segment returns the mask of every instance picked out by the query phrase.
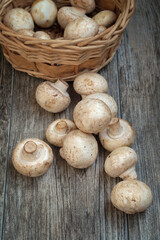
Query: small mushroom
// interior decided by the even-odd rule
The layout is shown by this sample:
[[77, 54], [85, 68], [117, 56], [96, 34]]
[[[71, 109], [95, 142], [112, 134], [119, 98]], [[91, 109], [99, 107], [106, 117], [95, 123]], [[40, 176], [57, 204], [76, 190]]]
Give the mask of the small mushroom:
[[117, 19], [117, 15], [112, 11], [108, 10], [103, 10], [105, 11], [102, 11], [96, 14], [93, 18], [97, 23], [97, 24], [101, 26], [108, 27], [113, 24], [116, 20]]
[[117, 104], [113, 98], [113, 96], [112, 98], [109, 94], [103, 93], [96, 93], [89, 95], [85, 98], [94, 99], [98, 99], [104, 102], [109, 108], [112, 114], [112, 118], [116, 116], [118, 109], [118, 108]]
[[123, 179], [137, 179], [137, 175], [135, 170], [135, 166], [137, 163], [137, 156], [136, 152], [132, 149], [128, 147], [121, 147], [119, 148], [118, 148], [113, 151], [109, 155], [106, 159], [105, 164], [105, 172], [110, 176], [114, 178], [117, 177], [119, 177]]
[[106, 30], [106, 27], [102, 26], [99, 26], [98, 34]]
[[87, 134], [82, 132], [79, 130], [73, 130], [75, 131], [71, 131], [65, 138], [63, 143], [63, 147], [60, 149], [60, 153], [61, 157], [67, 161], [67, 163], [73, 167], [82, 169], [87, 168], [93, 164], [96, 160], [98, 153], [98, 145], [96, 140], [91, 134]]
[[137, 180], [133, 180], [129, 179], [118, 183], [119, 184], [115, 185], [111, 193], [111, 201], [114, 206], [118, 209], [128, 214], [134, 214], [136, 213], [145, 211], [151, 204], [153, 199], [151, 190], [149, 187], [149, 186], [142, 182]]
[[26, 29], [21, 29], [17, 31], [17, 33], [25, 36], [33, 37], [34, 33], [34, 31]]
[[49, 145], [42, 141], [42, 140], [34, 138], [30, 138], [22, 140], [19, 144], [18, 144], [13, 152], [12, 159], [13, 164], [16, 170], [23, 175], [31, 177], [37, 177], [42, 175], [47, 172], [53, 161], [54, 156], [52, 150]]
[[81, 17], [85, 16], [86, 11], [84, 9], [76, 7], [63, 7], [59, 9], [57, 16], [58, 22], [60, 26], [61, 26], [64, 30], [68, 23], [70, 23], [72, 21], [73, 21]]
[[36, 24], [40, 27], [44, 28], [48, 28], [52, 26], [56, 20], [57, 12], [57, 8], [55, 3], [51, 0], [37, 0], [32, 3], [31, 13], [33, 18]]
[[67, 83], [61, 80], [58, 80], [58, 81], [54, 83], [47, 81], [42, 83], [37, 87], [36, 92], [36, 99], [39, 105], [47, 111], [49, 112], [56, 113], [61, 112], [66, 109], [69, 105], [71, 101], [70, 97], [67, 91], [67, 90], [69, 86]]
[[82, 98], [84, 98], [88, 95], [95, 93], [106, 93], [108, 90], [108, 84], [105, 78], [99, 74], [97, 73], [87, 72], [80, 75], [74, 80], [74, 84], [73, 85], [74, 89], [78, 94], [82, 95]]
[[85, 9], [87, 13], [91, 13], [95, 8], [96, 7], [95, 0], [84, 0], [86, 1], [82, 0], [70, 0], [71, 5], [77, 7], [79, 7]]
[[51, 40], [51, 38], [46, 32], [42, 31], [38, 31], [34, 33], [33, 37], [34, 37], [38, 39], [47, 40]]
[[133, 127], [132, 127], [130, 123], [122, 119], [117, 118], [113, 118], [106, 128], [99, 133], [99, 138], [102, 145], [105, 149], [111, 152], [117, 148], [125, 146], [131, 146], [134, 141], [135, 137], [135, 132]]
[[86, 38], [94, 36], [98, 33], [98, 28], [99, 30], [98, 24], [92, 19], [86, 16], [87, 17], [82, 17], [75, 20], [69, 23], [66, 27], [64, 31], [64, 39], [70, 40]]
[[51, 123], [47, 129], [46, 133], [46, 137], [48, 141], [49, 142], [54, 145], [58, 147], [62, 147], [63, 146], [63, 142], [66, 135], [73, 130], [77, 129], [76, 128], [75, 124], [70, 120], [68, 119], [58, 119]]
[[111, 112], [109, 108], [105, 103], [100, 100], [96, 99], [83, 99], [77, 104], [73, 112], [73, 115], [74, 121], [77, 127], [82, 131], [88, 133], [92, 133], [97, 134], [104, 129], [111, 120]]
[[4, 24], [8, 27], [15, 31], [17, 31], [23, 29], [33, 30], [34, 28], [34, 23], [31, 14], [27, 11], [21, 8], [14, 8], [10, 10], [5, 14], [5, 15], [3, 19]]

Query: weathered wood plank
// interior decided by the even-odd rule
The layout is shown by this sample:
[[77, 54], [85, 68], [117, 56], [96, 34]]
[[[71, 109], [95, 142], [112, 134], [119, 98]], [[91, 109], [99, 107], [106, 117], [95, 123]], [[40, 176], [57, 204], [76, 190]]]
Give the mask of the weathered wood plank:
[[[111, 204], [109, 199], [111, 186], [115, 184], [116, 180], [111, 179], [106, 176], [103, 170], [104, 161], [107, 154], [99, 145], [99, 156], [96, 164], [86, 170], [76, 170], [67, 165], [65, 161], [60, 158], [57, 148], [52, 147], [55, 154], [55, 161], [53, 165], [45, 176], [34, 179], [30, 179], [22, 176], [16, 172], [11, 163], [11, 153], [17, 142], [26, 137], [37, 137], [44, 139], [45, 130], [51, 121], [58, 118], [72, 118], [72, 111], [75, 105], [81, 98], [74, 93], [72, 87], [70, 91], [72, 96], [72, 102], [70, 108], [63, 113], [54, 115], [46, 112], [37, 105], [34, 96], [36, 87], [40, 81], [29, 77], [25, 74], [16, 72], [14, 84], [13, 109], [13, 113], [11, 131], [10, 152], [9, 157], [8, 180], [6, 198], [6, 203], [3, 239], [10, 239], [14, 240], [25, 239], [79, 239], [127, 239], [127, 219], [123, 213], [116, 214], [116, 211]], [[101, 72], [109, 81], [110, 94], [118, 101], [117, 90], [118, 92], [117, 75], [117, 63], [115, 58], [113, 62]]]
[[11, 103], [11, 99], [12, 91], [11, 93], [12, 77], [12, 71], [11, 67], [5, 60], [2, 53], [1, 48], [0, 49], [0, 237], [3, 223], [3, 211], [4, 197], [6, 181], [6, 173], [8, 150], [8, 145], [9, 131], [10, 123]]
[[159, 140], [160, 136], [160, 122], [159, 118], [160, 106], [160, 68], [159, 70], [160, 63], [159, 59], [160, 45], [158, 36], [160, 36], [159, 25], [159, 12], [160, 8], [159, 1], [144, 1], [142, 0], [137, 2], [135, 15], [133, 17], [127, 30], [124, 35], [121, 47], [118, 52], [118, 66], [120, 82], [120, 92], [122, 115], [123, 118], [128, 120], [132, 123], [136, 130], [137, 137], [133, 147], [137, 151], [139, 158], [139, 162], [137, 168], [139, 178], [150, 186], [153, 192], [154, 200], [152, 205], [146, 212], [128, 217], [129, 227], [129, 239], [143, 239], [147, 240], [154, 239], [154, 240], [159, 239], [160, 229], [160, 203], [159, 199], [160, 193], [160, 166], [159, 164], [160, 148]]

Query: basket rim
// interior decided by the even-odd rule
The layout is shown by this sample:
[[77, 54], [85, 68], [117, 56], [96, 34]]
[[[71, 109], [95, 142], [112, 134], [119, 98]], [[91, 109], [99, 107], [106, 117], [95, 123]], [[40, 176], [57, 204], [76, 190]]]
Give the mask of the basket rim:
[[[3, 0], [0, 4], [0, 29], [1, 33], [0, 34], [12, 37], [16, 37], [18, 39], [22, 39], [18, 41], [22, 42], [23, 41], [25, 45], [35, 45], [39, 44], [39, 47], [45, 46], [41, 43], [46, 43], [48, 47], [54, 47], [58, 45], [58, 47], [60, 47], [64, 45], [72, 45], [75, 47], [79, 47], [92, 46], [92, 45], [97, 43], [98, 40], [100, 40], [102, 44], [104, 43], [116, 34], [117, 34], [117, 30], [119, 33], [123, 32], [127, 25], [131, 16], [133, 15], [135, 8], [135, 4], [134, 0], [114, 0], [114, 1], [122, 10], [122, 11], [119, 15], [115, 23], [104, 31], [92, 37], [82, 39], [71, 40], [67, 40], [63, 38], [58, 38], [49, 40], [35, 39], [37, 38], [22, 35], [4, 25], [2, 21], [2, 15], [7, 6], [13, 2], [13, 0]], [[101, 39], [104, 37], [105, 35], [105, 39]]]

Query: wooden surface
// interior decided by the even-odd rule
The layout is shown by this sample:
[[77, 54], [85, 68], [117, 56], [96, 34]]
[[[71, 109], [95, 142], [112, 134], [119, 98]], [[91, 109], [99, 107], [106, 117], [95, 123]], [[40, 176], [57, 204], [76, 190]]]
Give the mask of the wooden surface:
[[70, 107], [63, 113], [54, 115], [46, 112], [38, 106], [35, 100], [35, 90], [41, 80], [32, 78], [25, 74], [13, 70], [0, 53], [0, 152], [1, 156], [0, 161], [0, 235], [3, 240], [103, 240], [135, 240], [158, 240], [160, 233], [160, 185], [160, 166], [159, 162], [160, 152], [160, 61], [160, 20], [159, 16], [160, 6], [159, 0], [141, 0], [136, 2], [136, 11], [123, 37], [121, 45], [113, 61], [100, 72], [107, 80], [109, 84], [109, 92], [118, 103], [119, 107], [118, 115], [132, 123], [136, 131], [136, 140], [133, 146], [140, 158], [137, 166], [138, 178], [148, 184], [152, 189], [154, 198], [152, 206], [146, 212], [134, 215], [127, 215], [115, 209], [110, 202], [110, 193], [113, 187], [120, 179], [112, 179], [105, 174], [103, 168], [105, 158], [108, 153], [99, 145], [99, 155], [95, 164], [87, 170], [76, 170], [67, 165], [65, 161], [60, 158], [58, 148], [53, 147], [55, 158], [54, 163], [45, 176], [33, 179], [22, 176], [14, 170], [11, 160], [12, 150], [21, 139], [29, 137], [37, 137], [45, 140], [45, 131], [48, 125], [55, 119], [64, 117], [72, 119], [72, 110], [80, 98], [73, 90], [70, 83], [70, 92], [72, 99]]

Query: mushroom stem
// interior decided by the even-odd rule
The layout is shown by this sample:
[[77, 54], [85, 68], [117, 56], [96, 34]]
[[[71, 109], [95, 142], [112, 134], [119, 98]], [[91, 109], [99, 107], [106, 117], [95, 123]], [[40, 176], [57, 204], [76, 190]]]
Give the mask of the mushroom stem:
[[135, 170], [135, 167], [133, 167], [129, 169], [119, 176], [121, 178], [124, 180], [125, 179], [135, 179], [133, 180], [137, 179], [137, 174]]
[[66, 122], [62, 120], [63, 121], [59, 121], [55, 126], [55, 130], [59, 133], [64, 134], [67, 132], [68, 127]]
[[116, 137], [114, 136], [119, 136], [121, 134], [122, 130], [120, 123], [118, 118], [113, 118], [109, 124], [108, 127], [108, 135], [111, 136]]
[[55, 87], [61, 91], [65, 93], [67, 90], [69, 86], [65, 81], [61, 80], [57, 80], [54, 84]]
[[33, 141], [29, 141], [25, 143], [24, 146], [24, 151], [29, 154], [33, 154], [37, 149], [37, 147], [36, 143], [33, 142]]

